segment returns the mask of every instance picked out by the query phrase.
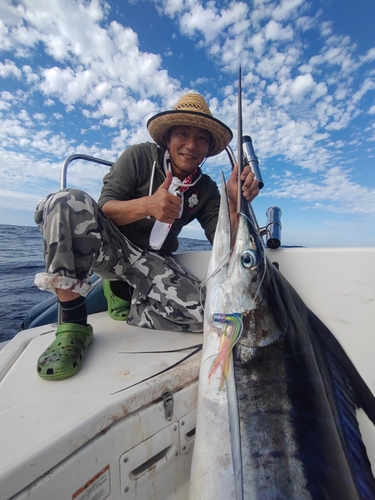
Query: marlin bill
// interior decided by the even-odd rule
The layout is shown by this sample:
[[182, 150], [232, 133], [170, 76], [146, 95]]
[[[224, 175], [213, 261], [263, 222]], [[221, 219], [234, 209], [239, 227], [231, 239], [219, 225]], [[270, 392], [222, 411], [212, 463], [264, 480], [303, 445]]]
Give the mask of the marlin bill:
[[205, 282], [207, 290], [205, 309], [204, 340], [199, 385], [196, 435], [190, 482], [190, 499], [283, 500], [354, 500], [375, 499], [375, 482], [356, 419], [356, 410], [361, 407], [375, 425], [375, 398], [333, 335], [305, 304], [293, 288], [276, 268], [267, 259], [263, 243], [246, 201], [242, 197], [236, 237], [231, 236], [227, 195], [223, 179], [221, 206], [217, 230]]

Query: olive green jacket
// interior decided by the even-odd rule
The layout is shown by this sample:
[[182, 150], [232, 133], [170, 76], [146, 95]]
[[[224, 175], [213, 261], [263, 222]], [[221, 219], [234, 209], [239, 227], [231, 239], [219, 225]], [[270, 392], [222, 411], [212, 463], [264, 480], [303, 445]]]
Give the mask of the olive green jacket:
[[[110, 200], [129, 200], [141, 198], [153, 194], [165, 180], [165, 175], [163, 167], [163, 159], [165, 150], [150, 142], [132, 146], [125, 150], [103, 179], [103, 185], [99, 201], [101, 207]], [[188, 189], [184, 194], [184, 208], [181, 218], [175, 220], [161, 249], [164, 252], [175, 252], [178, 247], [178, 236], [184, 226], [197, 219], [204, 230], [207, 238], [212, 244], [217, 222], [220, 200], [220, 194], [216, 183], [199, 168], [195, 180], [200, 177], [196, 184]], [[150, 234], [155, 221], [154, 217], [150, 217], [119, 227], [120, 231], [135, 244], [142, 248], [148, 248]], [[154, 164], [154, 176], [152, 174]]]

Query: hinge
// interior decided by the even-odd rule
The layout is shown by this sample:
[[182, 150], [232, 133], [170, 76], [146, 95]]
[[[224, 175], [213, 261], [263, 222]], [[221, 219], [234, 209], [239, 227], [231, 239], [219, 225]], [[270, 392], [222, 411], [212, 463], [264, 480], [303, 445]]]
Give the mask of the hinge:
[[165, 412], [165, 417], [167, 421], [168, 421], [172, 420], [173, 416], [174, 402], [173, 395], [168, 391], [164, 391], [162, 395], [164, 408]]

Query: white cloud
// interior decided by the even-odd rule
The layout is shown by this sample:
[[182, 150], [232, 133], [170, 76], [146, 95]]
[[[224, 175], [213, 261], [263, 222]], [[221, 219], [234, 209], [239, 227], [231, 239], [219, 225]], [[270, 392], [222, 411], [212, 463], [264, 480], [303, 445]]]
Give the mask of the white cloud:
[[205, 77], [201, 77], [197, 79], [193, 82], [190, 82], [191, 86], [193, 87], [197, 85], [201, 85], [206, 83], [210, 80], [209, 79]]
[[315, 84], [313, 77], [309, 74], [299, 75], [291, 84], [290, 92], [293, 96], [298, 98], [309, 92], [314, 88]]
[[5, 101], [1, 100], [0, 101], [0, 110], [4, 110], [5, 111], [10, 109], [11, 108], [11, 104]]
[[159, 11], [164, 13], [169, 16], [173, 18], [176, 14], [182, 11], [183, 11], [185, 2], [183, 1], [185, 0], [164, 0], [160, 2], [156, 2], [157, 6], [159, 3], [163, 5], [162, 6]]
[[0, 62], [0, 77], [5, 78], [12, 77], [12, 76], [19, 79], [21, 76], [21, 70], [17, 67], [13, 61], [6, 60], [5, 63]]
[[320, 30], [322, 35], [326, 37], [330, 36], [332, 33], [332, 22], [328, 21], [327, 21], [320, 23]]
[[36, 206], [40, 199], [38, 195], [31, 193], [27, 193], [23, 192], [0, 189], [0, 206], [3, 209], [8, 209], [9, 206], [16, 207], [19, 209], [26, 209], [33, 210]]
[[353, 103], [357, 103], [360, 99], [361, 100], [364, 95], [371, 90], [375, 90], [375, 82], [373, 79], [367, 78], [362, 84], [360, 89], [356, 92], [353, 94], [352, 101]]
[[290, 198], [295, 200], [308, 202], [317, 209], [325, 210], [339, 213], [375, 215], [375, 189], [365, 188], [351, 179], [349, 172], [339, 167], [334, 167], [327, 170], [323, 175], [321, 180], [287, 176], [280, 176], [277, 189], [267, 189], [269, 195], [276, 198]]
[[375, 46], [368, 51], [366, 55], [361, 58], [363, 62], [370, 62], [374, 60], [375, 60]]
[[279, 23], [273, 20], [270, 20], [264, 29], [265, 39], [274, 41], [279, 40], [289, 40], [293, 39], [293, 29], [289, 26], [285, 28]]
[[205, 8], [196, 0], [191, 0], [187, 4], [189, 9], [181, 15], [180, 22], [181, 32], [192, 37], [197, 33], [205, 38], [205, 44], [210, 44], [227, 29], [231, 28], [231, 33], [235, 35], [241, 34], [249, 27], [249, 23], [246, 18], [248, 7], [244, 2], [231, 2], [227, 9], [218, 10], [213, 2], [209, 2]]
[[42, 71], [42, 81], [40, 85], [41, 91], [47, 96], [56, 96], [65, 104], [73, 104], [83, 99], [87, 95], [90, 84], [92, 84], [94, 77], [93, 73], [80, 67], [76, 71], [71, 68], [66, 68], [62, 69], [56, 66]]
[[[45, 16], [45, 2], [24, 0], [18, 7], [8, 8], [13, 15], [13, 23], [7, 33], [9, 42], [19, 54], [31, 48], [38, 42], [43, 44], [46, 52], [59, 64], [41, 69], [39, 75], [32, 72], [29, 66], [24, 66], [23, 70], [29, 82], [36, 82], [40, 78], [40, 88], [45, 95], [47, 102], [56, 97], [71, 110], [73, 105], [82, 101], [92, 106], [103, 100], [101, 104], [102, 108], [108, 108], [109, 95], [115, 98], [118, 93], [116, 88], [121, 87], [141, 96], [160, 95], [167, 99], [179, 86], [178, 82], [170, 78], [165, 70], [161, 69], [161, 56], [154, 54], [139, 52], [137, 34], [130, 28], [125, 27], [114, 21], [105, 29], [97, 23], [105, 17], [106, 5], [96, 0], [89, 2], [66, 0], [55, 0], [49, 4], [49, 15]], [[19, 75], [14, 63], [10, 62], [4, 70]], [[126, 102], [113, 100], [113, 106], [126, 106]], [[131, 71], [124, 71], [124, 68], [131, 68]]]
[[304, 0], [284, 0], [280, 2], [280, 4], [273, 10], [272, 14], [273, 18], [278, 20], [282, 20], [290, 17], [290, 15], [297, 15], [297, 7], [301, 6], [304, 2]]
[[[156, 95], [164, 105], [170, 107], [176, 102], [180, 85], [161, 66], [162, 60], [159, 55], [139, 51], [137, 34], [130, 28], [114, 21], [105, 28], [98, 23], [106, 16], [106, 5], [100, 1], [80, 2], [55, 0], [49, 4], [49, 15], [45, 16], [45, 2], [24, 0], [16, 7], [9, 6], [8, 11], [12, 21], [7, 29], [2, 31], [10, 43], [2, 45], [12, 46], [17, 56], [25, 56], [38, 43], [43, 44], [45, 51], [57, 64], [48, 64], [32, 69], [30, 65], [24, 65], [21, 72], [11, 60], [1, 67], [3, 76], [11, 75], [21, 78], [23, 73], [26, 82], [34, 92], [39, 89], [44, 95], [44, 106], [55, 106], [59, 103], [65, 104], [65, 111], [72, 114], [79, 112], [90, 120], [100, 120], [100, 124], [113, 130], [113, 145], [116, 150], [125, 148], [128, 143], [118, 139], [116, 128], [124, 130], [134, 127], [133, 133], [127, 133], [127, 142], [142, 136], [143, 141], [149, 138], [147, 132], [138, 132], [149, 116], [159, 110], [158, 105], [149, 98]], [[44, 137], [35, 128], [30, 120], [23, 123], [16, 118], [3, 122], [2, 131], [14, 147], [28, 146], [41, 153], [63, 156], [79, 143], [52, 133]], [[3, 97], [0, 108], [6, 111], [11, 107]], [[57, 111], [51, 118], [61, 121], [63, 115]]]

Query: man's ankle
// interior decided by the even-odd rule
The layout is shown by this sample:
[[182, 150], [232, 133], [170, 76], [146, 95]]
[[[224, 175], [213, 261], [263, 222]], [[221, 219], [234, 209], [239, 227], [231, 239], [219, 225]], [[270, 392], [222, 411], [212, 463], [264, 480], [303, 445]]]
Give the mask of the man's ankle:
[[85, 326], [87, 325], [87, 313], [85, 297], [78, 295], [78, 297], [72, 300], [63, 302], [59, 301], [61, 308], [61, 323], [73, 323]]

